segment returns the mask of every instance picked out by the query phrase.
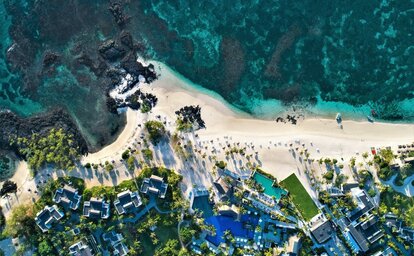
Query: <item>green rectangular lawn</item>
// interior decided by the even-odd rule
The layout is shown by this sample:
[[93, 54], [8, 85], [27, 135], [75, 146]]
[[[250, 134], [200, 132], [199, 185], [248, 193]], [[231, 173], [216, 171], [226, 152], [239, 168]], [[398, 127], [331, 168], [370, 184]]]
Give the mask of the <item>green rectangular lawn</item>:
[[279, 183], [289, 192], [293, 202], [300, 212], [305, 220], [308, 221], [313, 217], [318, 214], [319, 210], [306, 190], [298, 179], [294, 173]]

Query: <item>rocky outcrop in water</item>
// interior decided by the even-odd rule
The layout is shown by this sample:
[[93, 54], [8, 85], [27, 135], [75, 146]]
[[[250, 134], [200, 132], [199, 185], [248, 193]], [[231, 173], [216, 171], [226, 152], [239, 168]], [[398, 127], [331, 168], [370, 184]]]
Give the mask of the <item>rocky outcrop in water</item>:
[[121, 58], [126, 54], [126, 50], [120, 45], [113, 40], [107, 40], [100, 45], [98, 50], [100, 54], [104, 59], [112, 62], [117, 60]]
[[[135, 108], [143, 105], [152, 107], [157, 102], [152, 95], [140, 93], [137, 97], [130, 95], [136, 90], [135, 86], [140, 82], [150, 83], [157, 77], [152, 66], [148, 66], [136, 61], [137, 55], [142, 53], [144, 43], [139, 41], [127, 30], [130, 18], [125, 5], [126, 1], [111, 0], [104, 3], [98, 0], [74, 2], [70, 1], [59, 0], [55, 1], [30, 1], [25, 4], [7, 0], [4, 5], [11, 22], [9, 29], [11, 43], [7, 46], [6, 57], [7, 69], [0, 69], [0, 76], [3, 89], [0, 93], [0, 98], [10, 102], [7, 106], [20, 106], [12, 109], [17, 111], [23, 109], [28, 114], [33, 106], [35, 112], [40, 109], [51, 109], [60, 108], [59, 113], [68, 112], [60, 117], [53, 111], [36, 118], [22, 119], [8, 112], [1, 112], [0, 127], [2, 134], [0, 140], [0, 147], [10, 149], [6, 138], [17, 128], [22, 129], [21, 134], [25, 134], [34, 127], [33, 121], [40, 127], [39, 133], [54, 127], [65, 127], [82, 140], [82, 149], [95, 151], [112, 141], [124, 123], [126, 116], [117, 114], [117, 108], [130, 105]], [[131, 80], [123, 90], [129, 91], [123, 97], [123, 101], [111, 99], [109, 92], [120, 85], [127, 74], [131, 75]], [[80, 124], [87, 143], [82, 137], [74, 124]], [[17, 121], [14, 126], [10, 120]], [[76, 117], [76, 122], [70, 117]], [[39, 125], [44, 121], [46, 125]], [[10, 114], [12, 119], [7, 120]]]
[[128, 19], [128, 18], [124, 13], [123, 8], [121, 3], [117, 1], [112, 1], [110, 4], [110, 5], [109, 9], [115, 19], [116, 23], [121, 27], [125, 25]]

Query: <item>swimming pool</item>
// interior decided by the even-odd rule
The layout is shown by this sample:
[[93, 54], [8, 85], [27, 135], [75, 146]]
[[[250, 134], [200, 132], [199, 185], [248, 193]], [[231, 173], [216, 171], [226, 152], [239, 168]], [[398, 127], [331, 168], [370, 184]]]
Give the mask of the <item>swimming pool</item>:
[[209, 197], [208, 195], [206, 196], [201, 196], [195, 197], [193, 202], [192, 209], [195, 210], [197, 209], [203, 212], [203, 217], [205, 218], [209, 217], [213, 215], [213, 208], [211, 204], [209, 202]]
[[[254, 230], [258, 223], [258, 217], [251, 215], [242, 215], [240, 221], [235, 221], [232, 217], [226, 216], [212, 216], [205, 219], [205, 223], [214, 226], [216, 231], [216, 235], [212, 236], [208, 235], [206, 238], [207, 240], [217, 246], [221, 243], [225, 241], [224, 236], [224, 231], [229, 230], [231, 234], [235, 237], [239, 237], [248, 239], [252, 239], [254, 236]], [[249, 228], [246, 227], [249, 226]]]
[[282, 196], [287, 194], [287, 190], [286, 192], [284, 189], [272, 186], [274, 181], [261, 174], [257, 172], [255, 172], [253, 176], [253, 179], [264, 188], [263, 194], [264, 193], [269, 196], [273, 197], [273, 195], [276, 199], [276, 201], [279, 201]]

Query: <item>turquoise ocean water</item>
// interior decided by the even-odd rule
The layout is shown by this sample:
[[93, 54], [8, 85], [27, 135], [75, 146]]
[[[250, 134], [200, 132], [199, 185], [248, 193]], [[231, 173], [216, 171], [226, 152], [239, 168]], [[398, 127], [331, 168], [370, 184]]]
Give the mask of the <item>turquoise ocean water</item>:
[[[124, 30], [130, 31], [136, 40], [146, 48], [141, 53], [146, 58], [160, 60], [194, 84], [213, 91], [220, 95], [234, 107], [260, 117], [273, 118], [287, 110], [297, 109], [306, 110], [310, 116], [317, 115], [334, 117], [337, 112], [342, 112], [344, 118], [363, 119], [374, 109], [378, 114], [380, 120], [406, 122], [413, 122], [414, 115], [414, 1], [406, 0], [393, 1], [309, 0], [298, 1], [280, 0], [231, 0], [227, 1], [177, 0], [154, 0], [138, 1], [123, 1], [123, 11], [129, 18]], [[100, 0], [66, 1], [5, 0], [0, 3], [0, 108], [12, 110], [22, 116], [29, 116], [58, 106], [67, 109], [88, 139], [91, 146], [107, 140], [122, 123], [122, 119], [106, 111], [105, 90], [99, 77], [76, 61], [80, 52], [86, 53], [93, 59], [98, 59], [97, 48], [104, 40], [115, 37], [121, 31], [108, 10], [108, 2]], [[42, 71], [42, 58], [48, 50], [59, 54], [59, 62], [52, 73]], [[6, 56], [8, 50], [18, 49], [20, 63], [27, 62], [24, 66], [16, 69]]]

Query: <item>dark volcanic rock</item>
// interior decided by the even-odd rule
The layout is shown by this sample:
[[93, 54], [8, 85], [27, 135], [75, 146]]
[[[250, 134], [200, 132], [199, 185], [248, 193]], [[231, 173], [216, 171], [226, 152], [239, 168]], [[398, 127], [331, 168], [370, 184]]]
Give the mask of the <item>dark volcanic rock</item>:
[[108, 65], [103, 61], [98, 61], [100, 60], [95, 61], [87, 54], [83, 52], [76, 58], [78, 62], [78, 63], [87, 67], [98, 77], [100, 77], [104, 74], [108, 67]]
[[199, 105], [195, 106], [191, 105], [189, 106], [185, 106], [180, 109], [177, 111], [175, 113], [179, 119], [180, 119], [185, 123], [191, 123], [195, 129], [198, 129], [205, 128], [205, 123], [203, 119], [201, 117], [201, 108]]
[[141, 63], [137, 62], [135, 53], [131, 52], [121, 60], [121, 67], [127, 71], [127, 72], [136, 76], [138, 76], [144, 72], [144, 67]]
[[147, 83], [149, 83], [153, 82], [157, 77], [157, 76], [154, 70], [154, 66], [151, 64], [146, 67], [136, 60], [136, 56], [135, 53], [131, 52], [121, 60], [121, 67], [127, 71], [129, 73], [134, 75], [138, 77], [141, 75], [146, 78], [145, 79]]
[[129, 31], [122, 31], [119, 37], [121, 43], [126, 46], [130, 49], [132, 50], [134, 48], [134, 44], [132, 36]]
[[116, 114], [117, 112], [117, 106], [118, 108], [116, 100], [111, 97], [108, 96], [106, 99], [106, 105], [108, 109], [109, 112], [114, 113]]
[[122, 73], [119, 69], [113, 68], [109, 68], [106, 72], [106, 76], [111, 79], [111, 83], [114, 84], [119, 84], [121, 81], [121, 77]]
[[126, 50], [121, 46], [117, 44], [114, 40], [108, 40], [103, 43], [100, 46], [98, 50], [101, 56], [105, 59], [112, 62], [117, 60], [121, 58], [126, 54]]
[[[150, 111], [157, 104], [158, 100], [158, 98], [154, 95], [150, 93], [143, 93], [140, 89], [136, 90], [133, 94], [128, 96], [125, 100], [115, 100], [116, 107], [120, 108], [121, 107], [129, 107], [132, 109], [137, 110], [141, 108], [144, 104], [148, 109], [145, 111]], [[109, 108], [113, 108], [113, 102], [107, 102], [108, 109]]]
[[126, 23], [128, 19], [128, 18], [125, 14], [124, 16], [123, 9], [121, 3], [117, 2], [118, 1], [113, 1], [110, 5], [109, 9], [114, 17], [116, 22], [119, 26], [124, 26]]
[[48, 51], [46, 52], [45, 52], [43, 60], [43, 67], [46, 68], [51, 66], [57, 62], [60, 56], [56, 53]]
[[10, 145], [9, 141], [10, 137], [27, 137], [34, 133], [43, 134], [47, 134], [52, 128], [63, 129], [66, 133], [74, 135], [74, 138], [81, 154], [86, 154], [88, 151], [88, 147], [86, 141], [81, 134], [70, 116], [67, 112], [62, 109], [56, 109], [43, 114], [24, 119], [9, 111], [4, 111], [0, 112], [0, 122], [1, 126], [0, 135], [0, 148], [5, 149], [11, 149], [18, 153], [16, 148]]

